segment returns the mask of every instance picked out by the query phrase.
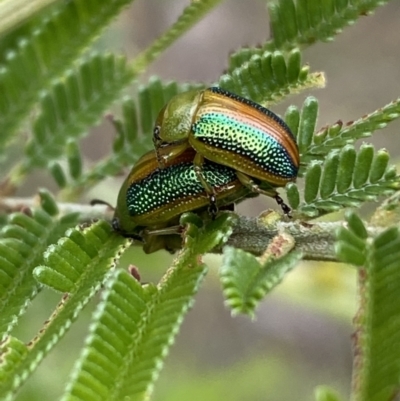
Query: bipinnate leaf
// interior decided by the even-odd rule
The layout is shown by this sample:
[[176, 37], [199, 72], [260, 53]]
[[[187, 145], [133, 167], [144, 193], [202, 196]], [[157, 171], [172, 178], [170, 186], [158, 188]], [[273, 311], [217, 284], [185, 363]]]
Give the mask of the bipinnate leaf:
[[[310, 160], [323, 160], [328, 153], [333, 149], [340, 149], [347, 144], [353, 144], [359, 139], [369, 137], [376, 131], [385, 128], [387, 124], [399, 118], [400, 116], [400, 99], [396, 99], [383, 107], [354, 121], [349, 122], [345, 124], [341, 121], [331, 125], [324, 127], [313, 133], [313, 137], [301, 148], [302, 162], [307, 162]], [[309, 100], [306, 99], [301, 112], [301, 120], [313, 122], [318, 115], [313, 115], [309, 108]], [[289, 124], [292, 129], [299, 130], [299, 135], [302, 139], [304, 133], [301, 128], [294, 128]], [[301, 138], [300, 142], [304, 142]]]
[[164, 82], [156, 77], [152, 77], [146, 85], [140, 86], [137, 100], [134, 100], [130, 97], [124, 97], [122, 104], [122, 118], [110, 117], [116, 132], [116, 136], [113, 145], [113, 152], [104, 159], [97, 163], [88, 171], [83, 173], [76, 181], [71, 183], [72, 187], [79, 188], [87, 188], [97, 183], [105, 177], [117, 174], [125, 167], [133, 165], [143, 153], [153, 148], [152, 136], [154, 127], [154, 123], [159, 112], [166, 103], [175, 95], [188, 90], [203, 87], [199, 84], [179, 84], [173, 81]]
[[173, 265], [166, 273], [157, 286], [149, 285], [142, 286], [136, 279], [124, 271], [118, 271], [109, 285], [103, 302], [99, 305], [85, 349], [74, 371], [62, 401], [95, 400], [119, 400], [127, 398], [134, 400], [144, 400], [149, 398], [155, 381], [185, 314], [193, 302], [193, 298], [206, 272], [205, 266], [200, 262], [199, 255], [217, 246], [226, 239], [230, 232], [233, 219], [230, 214], [223, 214], [211, 223], [203, 227], [194, 215], [187, 213], [182, 218], [180, 222], [186, 226], [185, 233], [184, 248], [178, 255]]
[[133, 0], [113, 0], [102, 2], [80, 0], [66, 1], [58, 2], [56, 7], [52, 8], [50, 13], [45, 14], [42, 19], [38, 19], [18, 42], [17, 48], [11, 49], [7, 52], [6, 61], [2, 67], [0, 77], [0, 130], [2, 134], [0, 138], [0, 148], [6, 145], [15, 131], [23, 122], [39, 99], [40, 92], [49, 85], [53, 79], [61, 78], [66, 69], [70, 68], [73, 62], [80, 54], [99, 34], [124, 6], [128, 4]]
[[229, 247], [224, 247], [224, 256], [223, 263], [220, 269], [220, 277], [226, 302], [234, 314], [242, 313], [254, 316], [255, 310], [260, 302], [275, 286], [281, 282], [283, 278], [298, 262], [302, 256], [300, 252], [295, 251], [291, 251], [294, 246], [294, 241], [292, 237], [283, 233], [276, 236], [271, 242], [260, 261], [253, 255], [237, 248]]
[[64, 335], [83, 308], [96, 293], [109, 275], [112, 268], [125, 248], [130, 244], [130, 240], [124, 238], [113, 232], [109, 224], [104, 221], [100, 221], [87, 227], [78, 227], [69, 231], [66, 237], [61, 238], [56, 245], [51, 245], [45, 254], [43, 262], [47, 265], [36, 269], [34, 275], [41, 283], [57, 290], [66, 292], [56, 309], [46, 322], [44, 326], [30, 343], [28, 352], [14, 365], [12, 370], [5, 371], [0, 390], [0, 399], [9, 397], [17, 391], [51, 349]]
[[235, 75], [237, 70], [251, 64], [252, 60], [262, 56], [267, 51], [272, 53], [276, 51], [287, 53], [293, 50], [301, 49], [318, 41], [330, 41], [347, 25], [352, 24], [359, 18], [372, 12], [375, 8], [388, 2], [390, 0], [345, 0], [341, 1], [333, 0], [274, 0], [268, 2], [268, 9], [270, 18], [271, 40], [267, 41], [262, 47], [248, 48], [242, 48], [230, 55], [229, 61], [228, 74]]
[[170, 270], [158, 286], [148, 285], [143, 286], [134, 278], [125, 271], [119, 270], [108, 284], [104, 299], [97, 309], [86, 345], [62, 400], [99, 400], [119, 400], [127, 398], [134, 400], [148, 399], [154, 382], [177, 332], [184, 316], [193, 301], [193, 295], [202, 281], [205, 271], [203, 266], [179, 270]]
[[[26, 146], [25, 151], [26, 156], [21, 167], [22, 173], [26, 173], [35, 167], [47, 168], [52, 165], [53, 161], [62, 157], [66, 152], [68, 143], [73, 141], [74, 145], [90, 128], [98, 122], [101, 116], [119, 96], [121, 91], [133, 78], [133, 74], [127, 65], [124, 57], [118, 57], [111, 54], [94, 54], [73, 69], [68, 70], [66, 76], [61, 80], [54, 82], [48, 90], [42, 93], [40, 104], [42, 112], [33, 123], [33, 136]], [[72, 178], [78, 178], [79, 174], [75, 171], [77, 163], [75, 161], [70, 169]]]
[[[19, 363], [25, 358], [29, 351], [28, 346], [18, 339], [9, 335], [8, 337], [0, 342], [0, 386], [7, 377], [9, 371], [12, 371], [18, 367]], [[1, 393], [1, 386], [0, 391]]]
[[283, 0], [277, 1], [275, 0], [268, 3], [268, 7], [270, 16], [270, 23], [272, 32], [271, 36], [273, 39], [267, 43], [266, 48], [271, 49], [291, 50], [292, 48], [312, 44], [318, 41], [330, 41], [348, 25], [352, 24], [360, 17], [371, 13], [378, 7], [388, 2], [388, 0], [345, 0], [341, 1], [299, 0]]
[[398, 307], [400, 300], [400, 231], [398, 227], [389, 227], [376, 236], [369, 236], [362, 221], [352, 212], [346, 214], [347, 227], [338, 230], [336, 247], [338, 258], [343, 261], [352, 263], [359, 267], [359, 303], [358, 312], [355, 318], [354, 355], [352, 393], [351, 399], [355, 401], [389, 401], [394, 399], [399, 390], [400, 384], [400, 349], [398, 345], [400, 341], [400, 311]]
[[292, 183], [287, 185], [287, 194], [289, 205], [299, 213], [313, 217], [341, 209], [345, 207], [358, 207], [364, 202], [376, 200], [380, 196], [386, 196], [391, 194], [400, 187], [400, 177], [397, 173], [394, 165], [390, 165], [388, 152], [383, 149], [376, 152], [371, 144], [363, 144], [358, 151], [351, 145], [347, 145], [339, 151], [331, 151], [325, 158], [324, 162], [312, 162], [308, 165], [304, 174], [305, 182], [303, 193], [303, 201], [298, 201], [301, 197], [297, 184]]
[[219, 81], [219, 86], [263, 105], [275, 102], [290, 94], [296, 93], [307, 88], [316, 87], [323, 87], [325, 82], [323, 74], [319, 73], [309, 73], [309, 66], [301, 66], [301, 58], [300, 51], [297, 49], [291, 52], [287, 57], [281, 52], [277, 51], [273, 52], [265, 52], [259, 55], [255, 54], [245, 63], [222, 76]]
[[58, 240], [64, 233], [66, 229], [76, 224], [78, 216], [76, 213], [58, 217], [58, 211], [53, 199], [46, 191], [42, 190], [40, 196], [42, 207], [32, 210], [26, 210], [26, 213], [19, 212], [10, 215], [7, 223], [0, 232], [0, 336], [2, 340], [17, 323], [19, 318], [41, 287], [32, 276], [33, 269], [43, 261], [43, 253], [48, 245]]
[[133, 67], [136, 72], [141, 72], [162, 52], [172, 45], [173, 42], [181, 36], [201, 19], [205, 15], [221, 2], [221, 0], [203, 0], [199, 1], [193, 1], [188, 5], [185, 8], [174, 24], [150, 46], [134, 60]]

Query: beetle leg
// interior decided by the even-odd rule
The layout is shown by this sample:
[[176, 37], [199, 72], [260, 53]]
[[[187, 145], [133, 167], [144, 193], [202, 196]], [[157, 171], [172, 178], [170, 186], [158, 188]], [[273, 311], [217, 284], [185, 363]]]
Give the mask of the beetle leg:
[[281, 208], [284, 214], [290, 217], [291, 210], [289, 206], [285, 204], [283, 200], [274, 189], [271, 188], [270, 190], [262, 188], [248, 176], [246, 174], [237, 171], [236, 173], [239, 180], [244, 186], [248, 188], [253, 192], [259, 193], [274, 198], [277, 203]]
[[163, 249], [167, 251], [171, 254], [182, 248], [182, 240], [181, 235], [183, 231], [183, 227], [178, 225], [174, 226], [150, 229], [146, 228], [141, 231], [141, 234], [144, 240], [143, 251], [148, 254], [155, 252], [158, 250]]
[[168, 166], [169, 162], [174, 159], [180, 155], [185, 152], [190, 145], [186, 140], [181, 142], [174, 142], [173, 145], [175, 146], [169, 146], [172, 144], [167, 143], [163, 143], [159, 147], [155, 146], [156, 155], [159, 166], [162, 169]]
[[196, 154], [193, 161], [194, 166], [194, 170], [198, 179], [202, 185], [209, 197], [209, 212], [213, 220], [214, 220], [218, 212], [218, 209], [216, 199], [216, 194], [214, 189], [206, 180], [203, 173], [202, 165], [204, 161], [204, 157], [201, 154], [197, 153]]
[[167, 227], [156, 229], [151, 229], [149, 230], [147, 229], [143, 231], [143, 235], [149, 236], [153, 236], [155, 235], [159, 236], [166, 235], [178, 234], [182, 234], [183, 228], [182, 230], [182, 226], [178, 225], [175, 226]]

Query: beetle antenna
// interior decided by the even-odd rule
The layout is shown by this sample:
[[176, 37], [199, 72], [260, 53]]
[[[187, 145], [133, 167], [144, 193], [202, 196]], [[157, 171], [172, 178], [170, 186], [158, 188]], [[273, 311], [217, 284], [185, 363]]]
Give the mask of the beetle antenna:
[[103, 200], [97, 199], [93, 199], [89, 202], [91, 206], [100, 205], [104, 205], [108, 207], [112, 210], [115, 210], [115, 208], [109, 203]]

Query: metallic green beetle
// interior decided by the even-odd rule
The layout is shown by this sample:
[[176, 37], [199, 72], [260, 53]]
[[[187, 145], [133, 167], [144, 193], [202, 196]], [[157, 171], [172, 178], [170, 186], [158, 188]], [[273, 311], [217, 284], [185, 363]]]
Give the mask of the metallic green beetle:
[[[197, 175], [209, 194], [213, 194], [213, 188], [208, 184], [203, 172], [204, 158], [235, 169], [241, 183], [253, 191], [275, 198], [286, 214], [290, 211], [276, 192], [275, 188], [284, 186], [289, 182], [296, 180], [299, 166], [299, 151], [294, 137], [288, 126], [277, 116], [269, 110], [254, 102], [219, 88], [214, 87], [203, 90], [195, 90], [176, 95], [166, 104], [157, 117], [153, 137], [159, 163], [162, 168], [172, 159], [191, 146], [197, 153], [194, 159]], [[178, 143], [170, 152], [161, 154], [160, 150], [166, 143]], [[254, 179], [259, 180], [260, 186]]]
[[[164, 169], [160, 169], [155, 151], [147, 152], [134, 166], [124, 182], [120, 190], [112, 223], [115, 230], [122, 234], [145, 242], [144, 251], [149, 253], [161, 248], [166, 248], [163, 236], [148, 235], [149, 231], [161, 229], [179, 225], [179, 216], [186, 211], [207, 212], [210, 204], [210, 196], [206, 191], [196, 175], [193, 160], [196, 153], [192, 148], [188, 148], [176, 157], [166, 162]], [[206, 160], [203, 166], [203, 176], [212, 187], [217, 207], [225, 207], [248, 197], [255, 196], [250, 190], [242, 185], [233, 169]], [[159, 150], [161, 155], [174, 151], [176, 145], [170, 145]]]

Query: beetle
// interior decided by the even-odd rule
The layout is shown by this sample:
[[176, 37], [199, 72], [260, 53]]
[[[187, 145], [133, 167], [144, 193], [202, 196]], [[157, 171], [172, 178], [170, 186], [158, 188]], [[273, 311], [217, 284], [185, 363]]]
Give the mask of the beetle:
[[[196, 152], [191, 148], [186, 148], [183, 152], [166, 162], [163, 169], [159, 169], [157, 155], [154, 150], [143, 155], [132, 169], [122, 185], [119, 193], [112, 223], [114, 229], [122, 234], [145, 242], [144, 250], [149, 253], [164, 247], [162, 238], [155, 238], [158, 236], [147, 235], [150, 230], [158, 230], [178, 225], [180, 215], [187, 211], [208, 212], [210, 203], [210, 196], [207, 192], [197, 176], [193, 162]], [[215, 206], [224, 208], [245, 198], [255, 196], [248, 188], [242, 185], [234, 169], [206, 160], [203, 165], [203, 175], [213, 190], [211, 198], [211, 203], [215, 202]], [[174, 151], [177, 145], [172, 144], [159, 150], [161, 155]], [[216, 209], [211, 209], [212, 214], [216, 214]]]
[[[289, 182], [296, 180], [300, 163], [298, 147], [294, 135], [284, 121], [268, 109], [252, 101], [217, 87], [212, 87], [204, 90], [193, 90], [174, 96], [159, 112], [154, 128], [153, 139], [160, 167], [163, 168], [169, 160], [177, 157], [190, 146], [197, 152], [193, 160], [196, 173], [209, 194], [213, 194], [213, 188], [208, 184], [203, 172], [204, 160], [206, 159], [234, 169], [240, 182], [251, 190], [275, 198], [287, 215], [291, 209], [283, 203], [275, 188], [284, 186]], [[161, 149], [168, 143], [176, 143], [177, 146], [161, 155]]]

